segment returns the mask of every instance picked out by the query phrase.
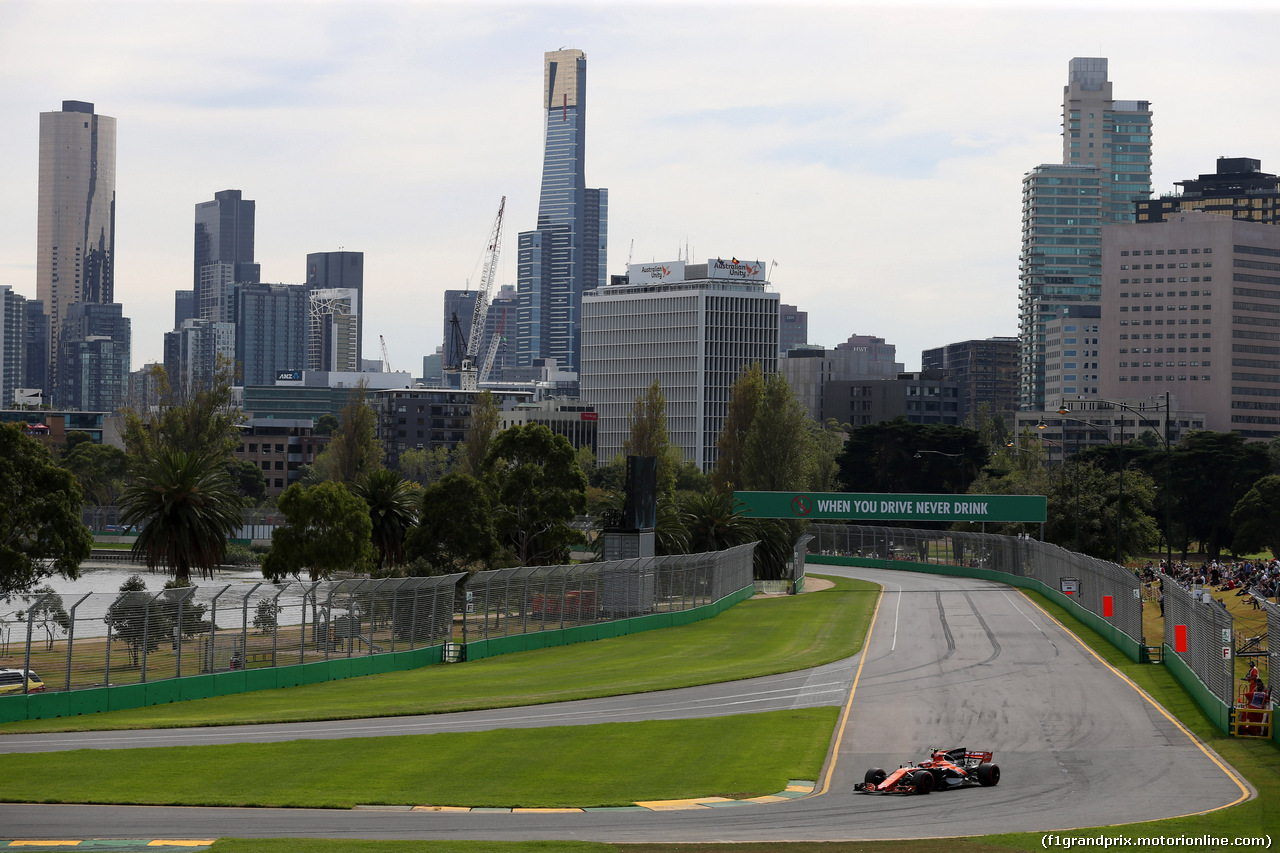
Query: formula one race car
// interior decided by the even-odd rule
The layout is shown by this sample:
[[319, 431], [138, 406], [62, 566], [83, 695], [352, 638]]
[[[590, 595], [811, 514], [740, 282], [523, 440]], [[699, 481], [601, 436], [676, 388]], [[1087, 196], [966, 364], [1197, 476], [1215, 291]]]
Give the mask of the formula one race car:
[[972, 751], [961, 748], [946, 750], [931, 747], [929, 759], [918, 764], [908, 763], [889, 773], [878, 767], [866, 771], [864, 783], [854, 785], [855, 791], [866, 793], [905, 794], [927, 794], [935, 790], [974, 786], [996, 786], [1000, 780], [1000, 768], [991, 761], [993, 753]]

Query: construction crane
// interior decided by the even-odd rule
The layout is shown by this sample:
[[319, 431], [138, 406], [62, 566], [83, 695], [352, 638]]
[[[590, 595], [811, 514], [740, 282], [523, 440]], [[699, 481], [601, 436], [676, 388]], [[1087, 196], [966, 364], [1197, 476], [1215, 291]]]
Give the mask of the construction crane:
[[[455, 369], [460, 375], [460, 389], [473, 391], [478, 389], [479, 351], [484, 332], [484, 326], [491, 297], [493, 284], [497, 269], [506, 197], [503, 195], [486, 250], [484, 266], [477, 289], [471, 327], [465, 351]], [[455, 341], [460, 343], [461, 337], [460, 324], [455, 314], [451, 320]]]
[[390, 373], [392, 370], [389, 358], [387, 347], [384, 336], [380, 334], [379, 336], [384, 372]]
[[504, 340], [504, 334], [507, 309], [504, 306], [501, 318], [495, 330], [484, 358], [479, 366], [478, 381], [482, 383], [487, 381], [495, 359], [498, 348]]

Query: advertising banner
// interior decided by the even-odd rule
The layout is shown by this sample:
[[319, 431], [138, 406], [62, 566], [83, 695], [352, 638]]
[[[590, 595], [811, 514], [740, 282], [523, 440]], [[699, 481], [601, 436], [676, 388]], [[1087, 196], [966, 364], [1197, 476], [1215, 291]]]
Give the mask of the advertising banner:
[[643, 284], [651, 284], [683, 281], [685, 277], [685, 261], [668, 261], [633, 264], [628, 266], [628, 280], [630, 285]]
[[749, 517], [824, 520], [901, 520], [955, 522], [1045, 522], [1047, 515], [1047, 499], [1043, 496], [1009, 495], [943, 495], [780, 492], [738, 492], [733, 495], [743, 506], [744, 515]]
[[746, 261], [736, 258], [717, 258], [708, 260], [708, 278], [713, 279], [729, 279], [743, 281], [764, 282], [766, 274], [765, 265], [759, 261]]

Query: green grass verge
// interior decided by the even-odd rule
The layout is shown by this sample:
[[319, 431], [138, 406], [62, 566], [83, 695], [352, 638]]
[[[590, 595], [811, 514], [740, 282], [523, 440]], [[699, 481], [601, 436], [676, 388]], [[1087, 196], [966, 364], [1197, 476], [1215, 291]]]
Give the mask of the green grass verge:
[[798, 670], [845, 658], [860, 651], [879, 592], [878, 585], [834, 577], [835, 587], [815, 593], [743, 602], [715, 618], [685, 626], [566, 646], [346, 680], [77, 717], [0, 724], [1, 733], [149, 728], [286, 722], [392, 716], [507, 707], [627, 694], [721, 682]]
[[713, 718], [335, 740], [0, 755], [1, 801], [24, 802], [343, 808], [364, 804], [499, 807], [593, 807], [630, 805], [637, 801], [721, 796], [740, 800], [784, 790], [790, 779], [818, 779], [839, 709], [828, 707]]

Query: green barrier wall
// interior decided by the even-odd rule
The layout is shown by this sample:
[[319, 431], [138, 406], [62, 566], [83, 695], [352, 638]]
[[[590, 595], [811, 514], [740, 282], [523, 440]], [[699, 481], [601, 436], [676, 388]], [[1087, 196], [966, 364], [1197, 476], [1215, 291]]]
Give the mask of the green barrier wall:
[[30, 719], [46, 719], [128, 709], [217, 696], [302, 685], [377, 673], [414, 669], [442, 662], [443, 646], [431, 646], [408, 651], [353, 658], [339, 658], [302, 664], [199, 675], [140, 684], [13, 696], [0, 697], [0, 723]]
[[1164, 664], [1169, 671], [1205, 712], [1213, 723], [1223, 732], [1229, 732], [1230, 708], [1206, 686], [1195, 673], [1177, 654], [1172, 648], [1165, 643], [1162, 656]]
[[754, 590], [753, 584], [710, 604], [677, 612], [652, 614], [570, 628], [550, 630], [470, 642], [466, 643], [466, 660], [475, 660], [498, 655], [626, 635], [661, 628], [679, 626], [714, 617], [739, 603], [752, 597]]
[[992, 570], [951, 565], [918, 563], [907, 561], [844, 557], [825, 555], [806, 555], [806, 563], [901, 570], [941, 575], [979, 578], [1033, 590], [1044, 595], [1109, 641], [1134, 662], [1143, 662], [1145, 655], [1144, 645], [1079, 604], [1071, 598], [1033, 578], [1017, 576]]

